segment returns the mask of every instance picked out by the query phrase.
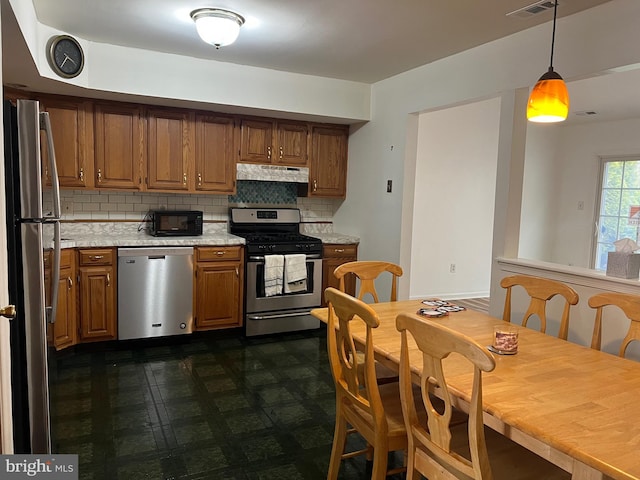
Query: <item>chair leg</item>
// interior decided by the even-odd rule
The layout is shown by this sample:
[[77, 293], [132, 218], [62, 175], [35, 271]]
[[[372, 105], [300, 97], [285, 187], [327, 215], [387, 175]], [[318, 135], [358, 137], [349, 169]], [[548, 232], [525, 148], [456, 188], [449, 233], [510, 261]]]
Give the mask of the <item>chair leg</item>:
[[375, 447], [374, 446], [373, 465], [371, 479], [374, 480], [383, 480], [387, 477], [388, 457], [389, 453], [387, 447], [386, 449], [384, 445]]
[[333, 442], [328, 473], [327, 476], [327, 480], [336, 480], [338, 476], [343, 452], [345, 447], [347, 432], [347, 423], [343, 416], [338, 402], [336, 409], [336, 419]]
[[[406, 469], [406, 475], [405, 480], [414, 480], [415, 471], [414, 467], [415, 463], [415, 456], [414, 458], [415, 449], [410, 447], [407, 452], [405, 457]], [[420, 477], [417, 478], [420, 479]]]

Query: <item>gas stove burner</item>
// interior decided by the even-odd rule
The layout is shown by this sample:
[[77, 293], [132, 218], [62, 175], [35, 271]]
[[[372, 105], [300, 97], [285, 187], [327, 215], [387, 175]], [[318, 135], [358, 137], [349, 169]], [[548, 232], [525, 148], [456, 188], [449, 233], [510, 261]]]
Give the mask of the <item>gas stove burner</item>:
[[244, 208], [231, 208], [230, 213], [230, 233], [245, 238], [247, 255], [266, 254], [290, 254], [301, 253], [317, 255], [322, 255], [322, 243], [320, 239], [299, 233], [301, 217], [299, 209], [279, 208], [266, 209]]

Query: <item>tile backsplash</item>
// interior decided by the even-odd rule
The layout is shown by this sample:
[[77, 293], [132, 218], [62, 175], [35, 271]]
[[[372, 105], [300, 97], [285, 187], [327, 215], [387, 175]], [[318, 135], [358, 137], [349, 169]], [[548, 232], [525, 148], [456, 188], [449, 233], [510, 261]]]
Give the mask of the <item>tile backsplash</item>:
[[62, 219], [69, 221], [99, 220], [103, 221], [116, 220], [142, 221], [149, 210], [156, 209], [183, 210], [199, 210], [203, 211], [205, 221], [226, 222], [228, 218], [228, 207], [283, 207], [300, 208], [303, 222], [331, 223], [333, 216], [341, 201], [334, 199], [296, 197], [297, 188], [296, 184], [286, 183], [242, 181], [238, 183], [237, 193], [233, 196], [214, 195], [100, 191], [61, 190]]

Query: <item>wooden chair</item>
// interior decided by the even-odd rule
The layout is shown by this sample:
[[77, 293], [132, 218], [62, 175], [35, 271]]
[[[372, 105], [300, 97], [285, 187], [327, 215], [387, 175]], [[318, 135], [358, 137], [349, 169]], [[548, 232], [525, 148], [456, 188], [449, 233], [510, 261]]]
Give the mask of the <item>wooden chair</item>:
[[[329, 480], [337, 479], [342, 459], [373, 451], [372, 479], [381, 479], [390, 474], [400, 473], [404, 468], [387, 472], [388, 452], [407, 449], [407, 436], [403, 419], [398, 386], [397, 382], [378, 386], [375, 372], [373, 347], [371, 331], [379, 325], [378, 316], [367, 304], [345, 293], [330, 287], [325, 290], [325, 296], [329, 310], [327, 333], [327, 344], [330, 364], [336, 390], [336, 422], [328, 475]], [[357, 315], [367, 326], [364, 364], [354, 361], [356, 349], [350, 331], [350, 321]], [[363, 436], [370, 448], [359, 451], [344, 454], [348, 425]], [[359, 374], [360, 368], [364, 368], [364, 376]], [[359, 380], [364, 377], [364, 384]]]
[[352, 261], [338, 266], [334, 271], [334, 275], [339, 281], [339, 289], [345, 293], [345, 276], [348, 274], [354, 274], [361, 282], [359, 291], [357, 298], [361, 300], [369, 293], [373, 298], [374, 302], [378, 303], [379, 299], [374, 283], [377, 277], [384, 272], [388, 272], [392, 274], [392, 284], [391, 288], [390, 301], [397, 301], [397, 278], [403, 275], [403, 271], [401, 267], [392, 263], [381, 261]]
[[[495, 361], [492, 355], [484, 348], [471, 339], [454, 332], [428, 319], [422, 319], [414, 315], [402, 314], [396, 318], [396, 326], [402, 336], [400, 364], [400, 392], [409, 445], [407, 463], [407, 480], [413, 480], [416, 471], [432, 480], [460, 478], [461, 473], [473, 479], [491, 479], [491, 470], [485, 442], [482, 408], [482, 372], [492, 371], [495, 367]], [[469, 412], [468, 430], [471, 461], [451, 450], [451, 437], [450, 422], [453, 409], [442, 366], [442, 360], [454, 352], [463, 355], [473, 364], [473, 386]], [[423, 355], [423, 371], [421, 377], [422, 396], [428, 417], [428, 431], [424, 424], [420, 423], [414, 406], [407, 331], [410, 332]], [[439, 387], [444, 403], [444, 410], [434, 408], [428, 391], [433, 387]]]
[[624, 358], [627, 347], [633, 340], [640, 341], [640, 296], [630, 294], [618, 293], [601, 293], [590, 297], [588, 302], [589, 306], [596, 309], [595, 323], [592, 338], [591, 348], [601, 350], [602, 315], [604, 307], [612, 305], [620, 308], [631, 322], [628, 331], [621, 344], [618, 355]]
[[[453, 480], [461, 478], [479, 480], [491, 480], [495, 477], [507, 480], [568, 480], [572, 475], [491, 429], [483, 426], [482, 373], [493, 371], [496, 365], [494, 357], [481, 345], [472, 339], [449, 329], [436, 321], [408, 314], [400, 314], [395, 321], [402, 338], [400, 360], [400, 393], [408, 438], [407, 471], [406, 479], [422, 478], [416, 472], [431, 480]], [[473, 375], [472, 393], [469, 405], [469, 419], [467, 423], [455, 426], [451, 420], [454, 410], [444, 374], [442, 360], [452, 353], [459, 354], [469, 360]], [[423, 369], [420, 380], [422, 391], [420, 395], [427, 413], [427, 422], [421, 421], [416, 413], [409, 356], [408, 331], [422, 353]], [[436, 404], [430, 391], [436, 387], [442, 400]]]
[[[350, 274], [355, 275], [361, 282], [359, 292], [357, 298], [361, 300], [368, 294], [372, 296], [375, 303], [379, 303], [379, 298], [375, 286], [375, 279], [381, 274], [389, 271], [392, 275], [392, 281], [390, 301], [397, 301], [397, 278], [403, 275], [403, 271], [401, 267], [392, 263], [381, 261], [354, 261], [339, 265], [334, 271], [334, 275], [339, 281], [339, 288], [341, 292], [346, 292], [345, 278]], [[399, 377], [396, 372], [376, 362], [376, 373], [379, 384], [397, 382]], [[358, 352], [358, 359], [359, 363], [363, 364], [363, 357], [362, 352]]]
[[534, 314], [538, 316], [540, 320], [540, 332], [546, 333], [546, 302], [558, 294], [565, 298], [565, 304], [561, 320], [560, 328], [558, 333], [558, 337], [567, 341], [569, 321], [570, 306], [578, 303], [579, 297], [576, 291], [563, 283], [556, 281], [532, 276], [520, 275], [514, 275], [502, 279], [500, 283], [502, 287], [507, 289], [503, 317], [504, 321], [510, 322], [511, 312], [511, 291], [514, 286], [522, 286], [531, 298], [528, 308], [522, 320], [522, 325], [526, 326], [529, 318]]

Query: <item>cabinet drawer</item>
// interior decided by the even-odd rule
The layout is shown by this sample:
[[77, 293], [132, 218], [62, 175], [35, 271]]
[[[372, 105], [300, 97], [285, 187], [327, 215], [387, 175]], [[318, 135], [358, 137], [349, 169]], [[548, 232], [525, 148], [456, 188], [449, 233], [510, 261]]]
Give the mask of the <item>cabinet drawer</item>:
[[357, 255], [357, 244], [327, 244], [323, 246], [323, 257], [353, 257]]
[[114, 253], [112, 249], [78, 249], [79, 259], [79, 263], [81, 266], [98, 265], [110, 265], [114, 263]]
[[196, 262], [206, 261], [231, 260], [240, 260], [242, 253], [242, 247], [238, 246], [234, 246], [232, 247], [201, 247], [196, 249]]

